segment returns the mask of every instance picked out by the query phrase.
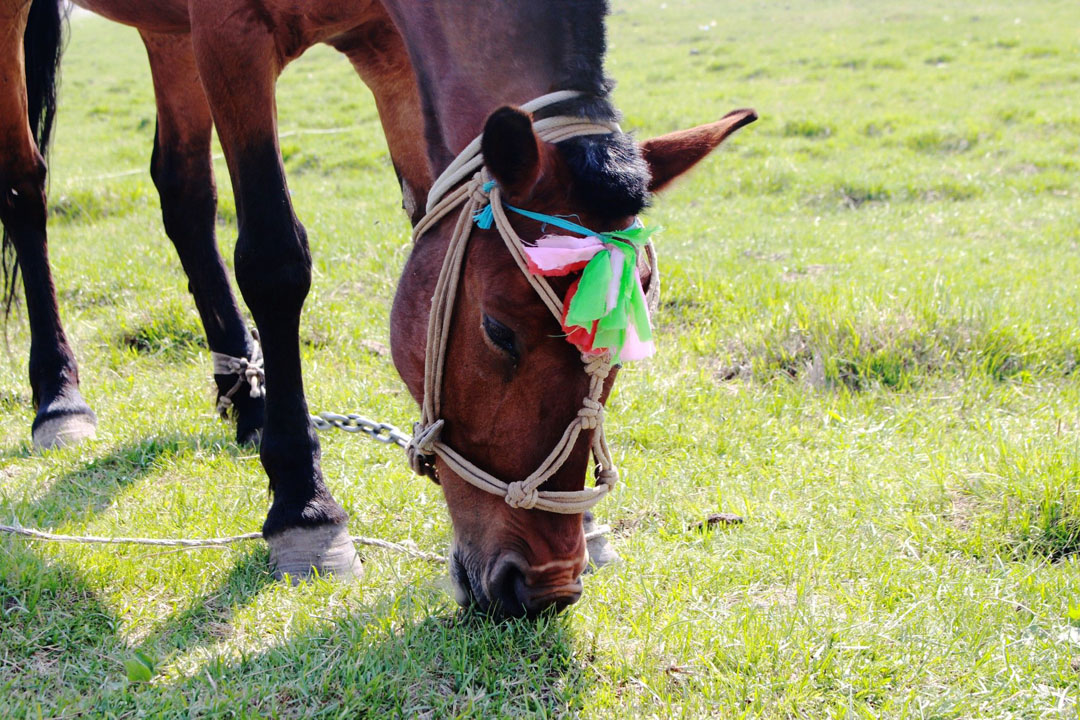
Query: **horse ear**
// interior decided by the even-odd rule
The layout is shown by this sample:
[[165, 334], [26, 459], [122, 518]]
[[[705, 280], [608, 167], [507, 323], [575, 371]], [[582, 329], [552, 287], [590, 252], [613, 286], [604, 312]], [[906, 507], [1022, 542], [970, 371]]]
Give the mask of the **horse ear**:
[[641, 147], [643, 156], [651, 171], [650, 192], [659, 192], [699, 162], [735, 131], [755, 121], [758, 116], [753, 109], [741, 109], [729, 113], [719, 120], [713, 123], [675, 132], [645, 141]]
[[541, 168], [540, 155], [540, 141], [533, 129], [531, 116], [522, 110], [507, 106], [494, 111], [487, 119], [482, 138], [481, 149], [485, 165], [493, 179], [497, 181], [505, 197], [522, 198], [530, 194], [539, 177]]

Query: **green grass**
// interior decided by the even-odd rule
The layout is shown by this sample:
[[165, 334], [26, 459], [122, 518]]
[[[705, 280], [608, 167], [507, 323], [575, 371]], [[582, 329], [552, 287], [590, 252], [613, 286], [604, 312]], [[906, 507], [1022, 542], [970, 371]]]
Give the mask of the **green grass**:
[[[495, 625], [457, 613], [441, 569], [378, 551], [368, 552], [364, 579], [351, 587], [318, 581], [295, 589], [271, 582], [263, 545], [175, 554], [151, 549], [54, 546], [0, 537], [0, 715], [7, 717], [627, 717], [1076, 718], [1080, 664], [1080, 159], [1080, 6], [1063, 0], [737, 3], [720, 0], [613, 0], [610, 63], [626, 125], [643, 137], [712, 120], [736, 106], [756, 106], [762, 117], [657, 203], [647, 218], [665, 229], [658, 241], [665, 282], [656, 358], [624, 371], [610, 404], [609, 433], [625, 482], [598, 510], [625, 562], [587, 579], [584, 600], [556, 620]], [[67, 56], [51, 183], [51, 248], [64, 319], [80, 361], [84, 394], [101, 418], [97, 442], [44, 455], [31, 452], [26, 323], [9, 326], [9, 359], [0, 365], [0, 520], [73, 533], [204, 536], [255, 530], [268, 507], [266, 481], [257, 460], [214, 415], [209, 360], [178, 263], [162, 229], [148, 167], [154, 114], [149, 74], [134, 31], [79, 18]], [[311, 236], [317, 273], [303, 323], [303, 358], [312, 408], [363, 411], [406, 427], [416, 413], [387, 356], [371, 351], [370, 340], [386, 344], [388, 307], [410, 241], [371, 98], [344, 60], [318, 48], [291, 65], [278, 86], [283, 145], [296, 207]], [[323, 467], [356, 532], [445, 549], [450, 530], [438, 488], [412, 476], [397, 452], [340, 434], [323, 437]], [[229, 259], [235, 237], [235, 208], [221, 160], [220, 240]], [[745, 525], [693, 531], [691, 525], [718, 510], [744, 514]]]

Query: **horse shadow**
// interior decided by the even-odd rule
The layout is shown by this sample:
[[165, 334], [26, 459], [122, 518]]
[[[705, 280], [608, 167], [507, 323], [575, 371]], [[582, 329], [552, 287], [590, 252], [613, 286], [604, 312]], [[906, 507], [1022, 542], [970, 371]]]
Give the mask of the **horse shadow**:
[[231, 622], [237, 609], [259, 595], [262, 591], [276, 582], [270, 570], [268, 549], [263, 545], [257, 549], [240, 555], [214, 588], [204, 594], [193, 598], [187, 608], [169, 616], [167, 620], [142, 639], [138, 649], [149, 657], [163, 660], [192, 649], [228, 638], [232, 632]]
[[133, 686], [125, 663], [141, 651], [150, 656], [163, 657], [209, 642], [227, 625], [234, 608], [247, 602], [272, 582], [265, 549], [240, 555], [214, 588], [192, 601], [187, 609], [173, 616], [133, 648], [130, 637], [121, 631], [123, 619], [96, 590], [77, 567], [61, 556], [46, 557], [18, 539], [0, 539], [0, 686], [3, 690], [3, 717], [33, 716], [43, 711], [46, 716], [60, 715], [77, 708], [76, 713], [95, 717], [109, 714], [119, 699], [130, 698]]
[[117, 654], [122, 643], [116, 633], [120, 619], [88, 584], [77, 569], [57, 559], [46, 560], [19, 539], [0, 539], [0, 686], [3, 690], [4, 716], [30, 715], [35, 707], [40, 708], [48, 687], [62, 684], [75, 694], [92, 693], [99, 690], [102, 678], [111, 673], [107, 657]]
[[[5, 700], [0, 715], [30, 713], [35, 706], [55, 709], [129, 687], [124, 661], [132, 656], [131, 641], [121, 632], [122, 618], [94, 587], [87, 575], [64, 552], [53, 552], [40, 542], [0, 537], [0, 684]], [[112, 503], [115, 497], [153, 472], [162, 458], [189, 451], [211, 449], [216, 453], [247, 454], [246, 450], [218, 436], [173, 434], [153, 437], [122, 445], [50, 480], [46, 490], [29, 502], [11, 498], [5, 509], [28, 526], [49, 527], [64, 523], [87, 523]], [[264, 548], [248, 552], [226, 551], [236, 555], [233, 564], [211, 590], [192, 600], [188, 609], [170, 618], [144, 641], [141, 646], [185, 648], [206, 641], [228, 621], [230, 609], [256, 595], [273, 580], [268, 569], [268, 551]]]

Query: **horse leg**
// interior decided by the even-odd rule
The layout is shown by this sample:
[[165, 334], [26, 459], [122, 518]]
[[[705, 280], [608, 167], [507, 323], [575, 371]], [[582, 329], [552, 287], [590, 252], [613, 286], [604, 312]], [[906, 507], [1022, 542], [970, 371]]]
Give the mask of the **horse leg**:
[[404, 43], [388, 16], [379, 14], [360, 26], [327, 42], [346, 56], [373, 94], [389, 151], [402, 188], [402, 205], [414, 225], [425, 215], [425, 200], [433, 179], [424, 141], [424, 116], [414, 74]]
[[[212, 116], [197, 73], [190, 36], [140, 32], [149, 56], [157, 104], [157, 127], [151, 163], [151, 175], [159, 193], [165, 230], [175, 247], [188, 279], [188, 287], [195, 301], [211, 351], [238, 358], [252, 358], [255, 351], [255, 342], [246, 327], [228, 281], [227, 272], [216, 243], [215, 230], [217, 196], [211, 159]], [[264, 403], [259, 390], [251, 398], [251, 388], [244, 378], [235, 374], [215, 374], [220, 408], [233, 408], [237, 421], [237, 439], [239, 443], [257, 442], [263, 425]]]
[[4, 244], [14, 248], [23, 281], [31, 334], [29, 373], [33, 400], [37, 413], [31, 429], [34, 445], [43, 449], [79, 442], [95, 435], [96, 417], [79, 393], [77, 365], [62, 326], [48, 260], [46, 227], [45, 164], [28, 124], [28, 97], [24, 76], [23, 37], [29, 7], [27, 3], [15, 16], [13, 22], [0, 29], [0, 217], [4, 230]]
[[232, 13], [228, 2], [193, 0], [192, 9], [194, 47], [199, 69], [229, 167], [237, 202], [239, 235], [234, 256], [238, 286], [254, 318], [263, 346], [267, 384], [266, 417], [260, 453], [274, 499], [263, 527], [277, 576], [303, 577], [314, 571], [348, 577], [360, 571], [360, 562], [346, 530], [347, 515], [332, 496], [321, 472], [319, 443], [310, 420], [303, 390], [299, 338], [300, 313], [311, 283], [311, 261], [305, 230], [293, 212], [277, 140], [274, 83], [283, 63], [270, 28], [259, 13]]

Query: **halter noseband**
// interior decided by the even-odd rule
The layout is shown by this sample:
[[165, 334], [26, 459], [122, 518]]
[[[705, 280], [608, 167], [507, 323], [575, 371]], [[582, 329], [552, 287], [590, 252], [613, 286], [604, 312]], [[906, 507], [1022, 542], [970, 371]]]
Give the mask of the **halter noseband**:
[[[601, 395], [612, 366], [610, 351], [599, 355], [581, 355], [589, 380], [589, 393], [557, 444], [536, 470], [523, 480], [507, 483], [482, 470], [438, 438], [445, 422], [440, 416], [441, 391], [450, 328], [458, 286], [475, 214], [489, 204], [494, 225], [520, 270], [559, 323], [563, 317], [562, 301], [544, 277], [530, 273], [521, 240], [507, 218], [499, 187], [488, 178], [480, 151], [482, 137], [471, 142], [432, 185], [427, 204], [427, 213], [414, 229], [414, 243], [455, 209], [461, 208], [433, 294], [426, 339], [424, 386], [421, 420], [414, 425], [414, 434], [407, 451], [411, 467], [416, 473], [434, 478], [434, 459], [441, 458], [458, 476], [481, 490], [503, 497], [511, 507], [542, 510], [564, 514], [578, 514], [590, 508], [615, 487], [618, 477], [604, 434]], [[538, 489], [566, 463], [582, 432], [593, 431], [591, 450], [598, 469], [595, 486], [578, 491], [554, 491]], [[552, 143], [587, 135], [608, 134], [621, 131], [616, 123], [601, 123], [573, 117], [550, 117], [535, 122], [533, 128], [541, 140]], [[521, 106], [528, 113], [582, 95], [574, 91], [560, 91], [543, 96]], [[645, 250], [652, 271], [648, 298], [651, 305], [658, 297], [659, 279], [651, 243]]]

